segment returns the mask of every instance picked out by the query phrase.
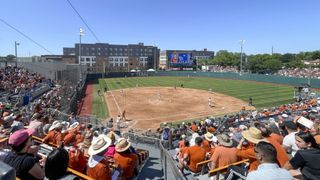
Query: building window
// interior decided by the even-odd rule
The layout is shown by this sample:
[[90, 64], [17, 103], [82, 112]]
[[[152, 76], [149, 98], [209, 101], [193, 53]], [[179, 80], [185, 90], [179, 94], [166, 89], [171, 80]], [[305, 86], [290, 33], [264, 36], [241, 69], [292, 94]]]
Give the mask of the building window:
[[109, 48], [110, 51], [112, 51], [112, 48]]

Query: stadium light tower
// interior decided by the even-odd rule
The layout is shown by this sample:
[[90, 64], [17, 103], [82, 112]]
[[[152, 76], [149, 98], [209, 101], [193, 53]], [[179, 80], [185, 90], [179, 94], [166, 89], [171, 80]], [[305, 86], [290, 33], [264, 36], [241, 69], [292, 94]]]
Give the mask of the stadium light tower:
[[242, 71], [243, 67], [242, 68], [243, 64], [243, 59], [242, 61], [243, 57], [243, 47], [245, 40], [240, 40], [241, 49], [240, 60], [240, 77], [242, 75]]
[[84, 35], [84, 31], [81, 27], [80, 29], [80, 35], [79, 33], [80, 37], [79, 50], [79, 58], [80, 72], [80, 76], [81, 84], [83, 81], [83, 74], [82, 70], [81, 57], [81, 44], [82, 36]]
[[15, 65], [17, 68], [17, 60], [18, 62], [17, 53], [17, 46], [20, 45], [19, 43], [15, 41]]

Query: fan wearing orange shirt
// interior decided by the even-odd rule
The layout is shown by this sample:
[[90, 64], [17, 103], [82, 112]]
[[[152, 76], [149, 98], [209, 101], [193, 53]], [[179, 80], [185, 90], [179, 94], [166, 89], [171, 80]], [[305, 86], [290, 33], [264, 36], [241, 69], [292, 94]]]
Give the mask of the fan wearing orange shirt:
[[182, 173], [183, 173], [184, 168], [188, 169], [193, 172], [196, 173], [200, 172], [202, 167], [200, 166], [196, 167], [196, 164], [205, 160], [205, 156], [206, 154], [205, 150], [201, 147], [203, 140], [201, 137], [196, 137], [195, 141], [195, 145], [188, 148], [185, 153], [183, 157], [183, 162], [179, 164], [179, 168]]
[[197, 132], [198, 130], [198, 126], [197, 128], [196, 122], [193, 122], [191, 126], [192, 127], [190, 127], [193, 132]]
[[[252, 171], [257, 169], [259, 163], [258, 162], [255, 155], [254, 149], [254, 145], [263, 140], [263, 138], [260, 130], [254, 127], [250, 127], [249, 130], [243, 131], [242, 134], [242, 138], [239, 143], [237, 147], [237, 156], [242, 159], [249, 159], [250, 164], [249, 169], [249, 171]], [[249, 143], [250, 144], [246, 147], [243, 147], [243, 143], [246, 139]]]
[[111, 180], [111, 175], [108, 163], [103, 155], [111, 144], [111, 139], [106, 136], [100, 136], [94, 141], [93, 141], [88, 151], [88, 153], [90, 156], [88, 160], [87, 175], [92, 178], [94, 179], [101, 180]]
[[217, 136], [219, 146], [216, 147], [214, 152], [210, 160], [212, 160], [210, 165], [210, 169], [220, 168], [221, 167], [237, 162], [238, 158], [236, 152], [237, 152], [236, 148], [232, 147], [233, 143], [229, 136], [225, 134], [221, 134]]
[[116, 153], [114, 154], [114, 158], [115, 164], [118, 164], [118, 167], [122, 169], [122, 179], [127, 180], [131, 180], [136, 175], [138, 175], [134, 173], [137, 172], [138, 162], [138, 156], [130, 151], [130, 149], [131, 143], [129, 142], [124, 138], [120, 138], [115, 148], [116, 149]]
[[55, 121], [51, 127], [49, 128], [49, 132], [42, 141], [45, 143], [51, 143], [56, 145], [59, 146], [61, 145], [63, 137], [62, 136], [61, 129], [62, 131], [62, 124], [60, 122], [56, 121]]

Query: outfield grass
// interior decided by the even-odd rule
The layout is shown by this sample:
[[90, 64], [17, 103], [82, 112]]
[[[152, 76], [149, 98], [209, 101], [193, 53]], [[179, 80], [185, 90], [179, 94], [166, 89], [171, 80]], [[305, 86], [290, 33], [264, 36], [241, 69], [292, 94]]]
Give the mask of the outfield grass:
[[[207, 90], [211, 88], [213, 92], [217, 92], [238, 98], [247, 102], [250, 95], [253, 99], [253, 103], [255, 107], [259, 108], [270, 107], [283, 104], [289, 103], [294, 101], [293, 96], [294, 87], [290, 86], [280, 85], [277, 84], [261, 83], [249, 81], [232, 80], [215, 78], [199, 77], [169, 77], [141, 77], [119, 78], [114, 78], [100, 79], [98, 84], [95, 85], [95, 95], [97, 97], [96, 88], [100, 88], [103, 93], [104, 87], [108, 86], [108, 90], [122, 89], [125, 88], [136, 87], [137, 84], [140, 87], [150, 87], [154, 86], [171, 87], [177, 86], [178, 88], [182, 83], [185, 88], [191, 88], [198, 89]], [[99, 117], [103, 117], [107, 116], [107, 110], [104, 100], [94, 97], [94, 107], [98, 108], [92, 112]], [[104, 106], [104, 112], [102, 109]]]
[[99, 118], [103, 118], [103, 119], [107, 117], [108, 115], [108, 109], [105, 101], [104, 96], [101, 95], [100, 97], [98, 94], [98, 90], [100, 89], [102, 95], [103, 93], [103, 91], [100, 83], [95, 83], [94, 86], [93, 95], [92, 114], [97, 116]]

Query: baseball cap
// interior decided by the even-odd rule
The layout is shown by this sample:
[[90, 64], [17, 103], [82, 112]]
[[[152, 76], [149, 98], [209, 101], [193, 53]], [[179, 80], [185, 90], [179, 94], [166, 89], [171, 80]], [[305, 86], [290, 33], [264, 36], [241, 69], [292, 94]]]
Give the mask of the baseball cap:
[[18, 146], [25, 141], [28, 137], [34, 133], [34, 129], [24, 129], [26, 130], [22, 129], [24, 130], [19, 130], [10, 135], [8, 143], [11, 145], [16, 146]]

